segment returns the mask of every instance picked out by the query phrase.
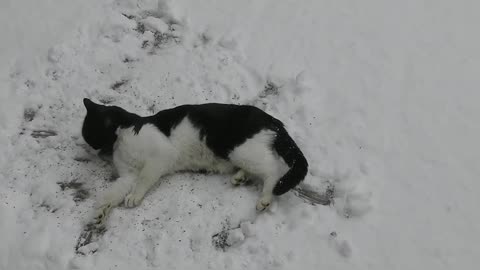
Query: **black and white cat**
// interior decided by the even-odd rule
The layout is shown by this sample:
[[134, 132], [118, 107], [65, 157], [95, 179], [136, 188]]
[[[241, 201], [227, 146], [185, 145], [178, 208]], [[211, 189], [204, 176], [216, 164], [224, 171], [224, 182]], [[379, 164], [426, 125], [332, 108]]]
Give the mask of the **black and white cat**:
[[256, 107], [244, 105], [218, 104], [184, 105], [161, 111], [152, 116], [144, 117], [131, 113], [117, 106], [106, 106], [95, 103], [88, 99], [83, 100], [87, 111], [82, 130], [83, 137], [90, 146], [105, 153], [113, 153], [113, 163], [120, 177], [97, 204], [97, 223], [102, 223], [112, 208], [123, 202], [128, 208], [139, 205], [147, 192], [162, 176], [184, 170], [203, 170], [220, 173], [235, 173], [231, 181], [235, 186], [244, 182], [249, 175], [263, 179], [263, 191], [256, 205], [257, 210], [262, 211], [271, 204], [273, 196], [284, 194], [302, 181], [307, 174], [308, 163], [301, 151], [285, 129], [283, 123]]

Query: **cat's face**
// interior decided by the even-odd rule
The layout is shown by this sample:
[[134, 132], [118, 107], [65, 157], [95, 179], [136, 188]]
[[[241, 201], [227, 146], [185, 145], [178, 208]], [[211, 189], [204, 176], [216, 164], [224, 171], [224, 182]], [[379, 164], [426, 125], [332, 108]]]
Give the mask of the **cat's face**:
[[83, 101], [87, 111], [87, 113], [82, 126], [82, 135], [85, 141], [93, 148], [97, 150], [100, 149], [107, 152], [111, 152], [114, 143], [117, 137], [115, 132], [117, 127], [114, 122], [116, 112], [114, 111], [119, 107], [107, 106], [97, 104], [86, 98]]

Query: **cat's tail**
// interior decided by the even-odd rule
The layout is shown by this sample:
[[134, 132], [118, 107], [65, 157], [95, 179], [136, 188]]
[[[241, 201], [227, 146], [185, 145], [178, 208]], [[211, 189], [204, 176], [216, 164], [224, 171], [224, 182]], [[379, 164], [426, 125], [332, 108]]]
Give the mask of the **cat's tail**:
[[306, 159], [301, 151], [294, 141], [289, 135], [283, 126], [276, 128], [277, 135], [273, 143], [273, 147], [276, 152], [281, 156], [290, 168], [279, 180], [274, 188], [273, 193], [275, 195], [281, 195], [285, 193], [299, 184], [305, 177], [307, 173], [308, 169], [308, 163]]

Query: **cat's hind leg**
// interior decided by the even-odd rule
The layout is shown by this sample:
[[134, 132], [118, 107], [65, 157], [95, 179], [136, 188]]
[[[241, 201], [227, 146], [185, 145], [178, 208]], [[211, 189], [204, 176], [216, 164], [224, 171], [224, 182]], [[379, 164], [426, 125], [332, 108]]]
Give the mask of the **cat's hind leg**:
[[257, 200], [256, 208], [258, 211], [262, 211], [269, 207], [271, 205], [273, 198], [273, 190], [276, 183], [278, 179], [276, 178], [265, 178], [263, 182], [263, 185], [261, 197]]
[[245, 171], [241, 169], [239, 169], [232, 177], [231, 179], [231, 183], [236, 186], [244, 184], [249, 180], [249, 177]]
[[285, 173], [288, 168], [284, 161], [274, 153], [271, 147], [271, 143], [274, 137], [274, 133], [271, 131], [262, 131], [246, 141], [241, 145], [237, 147], [230, 153], [229, 158], [232, 163], [246, 172], [263, 180], [263, 184], [262, 193], [256, 204], [256, 209], [259, 211], [263, 211], [271, 205], [273, 198], [273, 190], [280, 177]]

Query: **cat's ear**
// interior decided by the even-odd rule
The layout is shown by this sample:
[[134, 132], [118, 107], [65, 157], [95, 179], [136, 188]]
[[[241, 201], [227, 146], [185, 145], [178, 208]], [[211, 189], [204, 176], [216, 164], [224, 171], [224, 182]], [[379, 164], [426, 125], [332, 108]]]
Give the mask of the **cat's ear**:
[[94, 110], [99, 106], [93, 102], [89, 99], [88, 98], [84, 98], [83, 101], [84, 105], [87, 110], [88, 111], [92, 111]]

